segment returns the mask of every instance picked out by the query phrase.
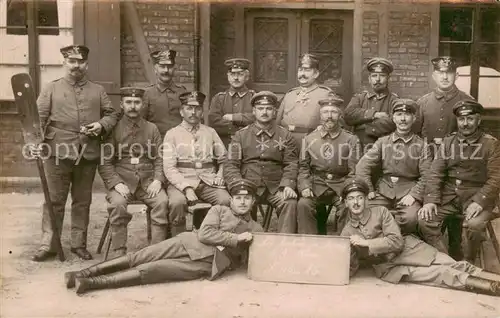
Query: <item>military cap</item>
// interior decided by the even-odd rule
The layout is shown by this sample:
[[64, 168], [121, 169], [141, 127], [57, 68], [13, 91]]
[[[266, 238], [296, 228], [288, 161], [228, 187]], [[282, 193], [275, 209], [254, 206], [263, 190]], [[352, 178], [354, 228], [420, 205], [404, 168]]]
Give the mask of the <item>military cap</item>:
[[442, 56], [432, 59], [431, 61], [434, 67], [434, 70], [439, 71], [449, 72], [450, 71], [456, 71], [457, 65], [456, 61], [454, 58], [447, 56]]
[[72, 45], [61, 48], [60, 51], [64, 58], [73, 58], [77, 59], [86, 60], [88, 59], [89, 49], [89, 48], [83, 45]]
[[464, 101], [460, 101], [456, 103], [453, 107], [453, 112], [457, 117], [460, 116], [464, 116], [478, 113], [481, 114], [484, 110], [483, 106], [479, 103], [475, 101], [471, 100], [466, 100]]
[[371, 73], [385, 73], [389, 74], [393, 72], [394, 68], [392, 62], [391, 62], [387, 59], [379, 57], [375, 57], [375, 58], [370, 59], [367, 64], [367, 70]]
[[180, 95], [179, 98], [180, 100], [182, 105], [201, 106], [202, 106], [205, 100], [206, 96], [202, 93], [198, 91], [194, 91], [190, 92], [187, 92]]
[[173, 65], [175, 64], [175, 60], [177, 53], [175, 50], [158, 50], [151, 52], [151, 54], [150, 55], [154, 64], [158, 64]]
[[369, 192], [369, 188], [365, 181], [364, 181], [360, 179], [352, 178], [353, 179], [348, 179], [344, 184], [342, 191], [342, 198], [346, 198], [349, 193], [355, 191], [359, 191], [365, 194], [367, 196]]
[[400, 111], [415, 114], [417, 110], [418, 106], [416, 102], [414, 100], [410, 99], [397, 99], [393, 101], [392, 106], [392, 112], [394, 113], [398, 111]]
[[248, 194], [255, 195], [255, 194], [257, 190], [257, 185], [253, 182], [249, 180], [245, 179], [241, 179], [234, 182], [229, 185], [229, 191], [231, 195], [246, 194]]
[[124, 87], [120, 88], [120, 95], [123, 97], [140, 97], [142, 98], [145, 92], [145, 90], [141, 88], [131, 87]]
[[306, 54], [301, 55], [299, 59], [299, 67], [310, 68], [314, 68], [318, 69], [319, 67], [319, 58], [315, 55], [308, 53], [304, 53]]
[[225, 61], [224, 64], [228, 67], [228, 71], [233, 72], [240, 72], [246, 70], [248, 70], [250, 65], [250, 61], [248, 59], [240, 58], [233, 58]]
[[342, 109], [344, 104], [344, 100], [338, 96], [336, 95], [330, 95], [328, 98], [317, 101], [320, 107], [329, 106], [334, 106], [338, 108]]
[[279, 106], [278, 105], [278, 98], [273, 92], [267, 91], [261, 91], [253, 96], [251, 100], [251, 104], [252, 106], [261, 105], [271, 105], [275, 107]]

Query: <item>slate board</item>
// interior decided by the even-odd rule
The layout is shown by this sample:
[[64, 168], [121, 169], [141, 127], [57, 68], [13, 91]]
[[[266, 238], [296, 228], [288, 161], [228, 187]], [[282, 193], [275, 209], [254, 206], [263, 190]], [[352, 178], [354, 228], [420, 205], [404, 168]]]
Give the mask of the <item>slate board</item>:
[[251, 280], [262, 281], [315, 284], [336, 285], [349, 285], [350, 245], [349, 237], [334, 236], [268, 233], [253, 233], [253, 241], [250, 247], [249, 256], [248, 275]]

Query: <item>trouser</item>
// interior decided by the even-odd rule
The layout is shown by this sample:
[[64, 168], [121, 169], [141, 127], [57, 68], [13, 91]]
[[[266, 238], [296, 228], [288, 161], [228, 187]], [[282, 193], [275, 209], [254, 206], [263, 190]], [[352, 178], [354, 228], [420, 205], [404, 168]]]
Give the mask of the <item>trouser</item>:
[[445, 253], [438, 252], [435, 259], [431, 265], [427, 267], [421, 266], [404, 266], [409, 274], [404, 276], [403, 280], [409, 282], [417, 283], [434, 286], [444, 286], [454, 288], [464, 288], [466, 280], [470, 275], [477, 275], [483, 270], [468, 262], [462, 261], [457, 262]]
[[397, 204], [399, 200], [395, 199], [390, 199], [378, 193], [377, 193], [376, 197], [368, 202], [369, 207], [379, 206], [383, 206], [390, 210], [391, 214], [393, 215], [401, 230], [402, 234], [411, 234], [415, 232], [417, 227], [418, 219], [418, 211], [422, 206], [420, 202], [416, 201], [410, 206], [398, 206]]
[[166, 229], [168, 221], [168, 197], [163, 189], [154, 197], [150, 198], [147, 192], [139, 185], [133, 195], [128, 199], [119, 194], [115, 189], [109, 191], [107, 195], [109, 219], [110, 220], [112, 240], [112, 250], [126, 249], [127, 237], [127, 226], [132, 218], [132, 214], [127, 211], [128, 203], [134, 200], [138, 200], [142, 202], [151, 209], [152, 245], [166, 239]]
[[[66, 201], [70, 190], [72, 199], [71, 210], [71, 248], [86, 248], [87, 242], [87, 230], [89, 222], [89, 212], [92, 199], [92, 187], [97, 167], [97, 162], [87, 160], [83, 158], [77, 163], [75, 160], [65, 159], [57, 159], [53, 156], [44, 161], [44, 167], [54, 214], [56, 219], [55, 220], [61, 235], [64, 218]], [[44, 203], [42, 209], [42, 236], [40, 249], [48, 251], [55, 251], [56, 247], [49, 214], [46, 203]]]
[[[328, 190], [318, 197], [314, 196], [309, 198], [301, 197], [298, 202], [297, 209], [298, 233], [301, 234], [327, 234], [325, 233], [320, 233], [321, 226], [318, 221], [318, 217], [322, 217], [317, 212], [328, 214], [331, 211], [326, 211], [326, 206], [335, 206], [337, 217], [336, 221], [337, 223], [337, 230], [342, 231], [342, 226], [338, 224], [340, 219], [341, 213], [344, 209], [341, 199], [335, 192]], [[327, 221], [327, 215], [320, 221], [326, 223]]]
[[[441, 252], [448, 253], [447, 247], [442, 241], [442, 234], [441, 230], [444, 220], [451, 216], [457, 215], [463, 217], [466, 206], [463, 206], [458, 197], [456, 197], [451, 201], [443, 205], [438, 207], [438, 212], [431, 221], [427, 221], [420, 219], [418, 221], [418, 225], [421, 236], [426, 242], [435, 247]], [[463, 225], [466, 229], [467, 245], [468, 247], [465, 256], [467, 261], [474, 262], [483, 239], [483, 234], [487, 224], [492, 219], [492, 213], [490, 209], [486, 209], [474, 218], [464, 222]], [[453, 239], [458, 240], [458, 238]]]
[[258, 202], [263, 202], [267, 201], [275, 210], [278, 217], [278, 227], [277, 229], [278, 233], [297, 233], [297, 199], [291, 199], [283, 200], [283, 191], [278, 191], [272, 194], [266, 189], [258, 198]]
[[[213, 255], [199, 260], [191, 260], [179, 237], [174, 237], [169, 239], [144, 248], [134, 253], [128, 254], [130, 267], [135, 268], [140, 271], [142, 284], [160, 283], [170, 281], [191, 280], [211, 275]], [[188, 233], [195, 236], [195, 233]]]
[[[187, 208], [187, 200], [184, 194], [172, 185], [167, 186], [167, 195], [169, 199], [168, 210], [169, 208], [169, 219], [168, 221], [171, 226], [172, 234], [174, 236], [185, 229]], [[201, 182], [195, 190], [195, 194], [203, 201], [213, 205], [220, 205], [229, 206], [231, 198], [228, 192], [224, 189], [213, 187]]]

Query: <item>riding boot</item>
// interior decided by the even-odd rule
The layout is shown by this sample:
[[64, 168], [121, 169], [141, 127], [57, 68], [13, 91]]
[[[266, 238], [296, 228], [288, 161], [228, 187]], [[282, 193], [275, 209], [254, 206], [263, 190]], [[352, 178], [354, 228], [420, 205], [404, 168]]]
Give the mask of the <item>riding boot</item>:
[[82, 294], [90, 290], [94, 290], [103, 289], [125, 287], [139, 285], [142, 283], [140, 271], [134, 268], [128, 270], [116, 272], [111, 274], [91, 277], [85, 278], [76, 278], [75, 282], [76, 292], [78, 294]]
[[495, 296], [500, 296], [500, 282], [490, 280], [472, 276], [469, 276], [466, 280], [465, 284], [466, 290], [477, 293]]
[[473, 276], [484, 279], [500, 282], [500, 275], [495, 273], [483, 270], [478, 273], [479, 274], [474, 274]]
[[481, 248], [481, 245], [483, 241], [483, 238], [480, 232], [468, 230], [467, 237], [467, 248], [465, 258], [467, 261], [473, 264], [475, 263], [477, 256]]
[[85, 278], [97, 276], [107, 274], [126, 269], [130, 268], [129, 257], [127, 256], [121, 256], [89, 267], [85, 269], [78, 271], [73, 271], [64, 273], [65, 279], [66, 287], [71, 288], [75, 286], [75, 278]]

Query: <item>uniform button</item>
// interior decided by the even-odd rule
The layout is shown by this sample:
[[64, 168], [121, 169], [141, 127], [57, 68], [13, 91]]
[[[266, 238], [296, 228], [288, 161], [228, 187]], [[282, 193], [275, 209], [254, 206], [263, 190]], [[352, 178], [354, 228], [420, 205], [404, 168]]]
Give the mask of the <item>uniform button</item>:
[[444, 120], [442, 119], [444, 118], [440, 118], [440, 121]]

